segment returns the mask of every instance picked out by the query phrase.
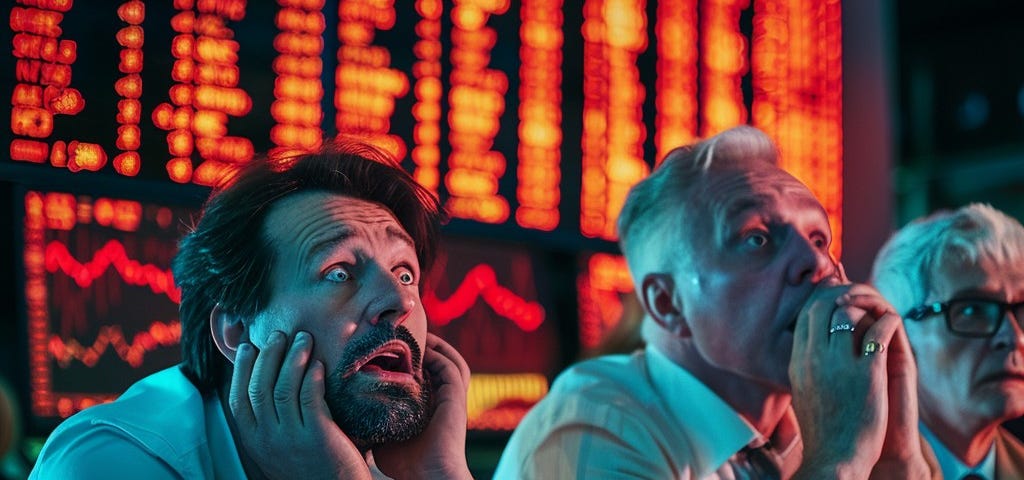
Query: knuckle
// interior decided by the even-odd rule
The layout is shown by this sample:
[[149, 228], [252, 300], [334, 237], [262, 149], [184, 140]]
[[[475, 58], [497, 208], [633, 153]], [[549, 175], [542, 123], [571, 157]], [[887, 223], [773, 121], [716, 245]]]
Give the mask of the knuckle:
[[291, 400], [295, 395], [295, 390], [289, 386], [280, 386], [274, 390], [273, 395], [274, 401], [277, 403], [285, 403]]
[[253, 405], [262, 404], [266, 403], [266, 393], [261, 389], [253, 387], [250, 387], [248, 391], [248, 395]]
[[318, 398], [312, 392], [308, 391], [304, 391], [300, 396], [300, 404], [304, 407], [310, 408], [318, 406]]

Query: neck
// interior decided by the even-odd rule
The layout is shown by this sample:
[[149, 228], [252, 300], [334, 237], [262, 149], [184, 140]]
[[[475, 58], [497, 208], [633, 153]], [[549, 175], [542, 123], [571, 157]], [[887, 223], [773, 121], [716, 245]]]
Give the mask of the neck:
[[940, 442], [955, 456], [963, 463], [972, 468], [978, 465], [988, 454], [995, 440], [998, 429], [999, 423], [993, 423], [979, 427], [964, 426], [969, 424], [962, 417], [951, 423], [940, 417], [928, 415], [927, 411], [921, 410], [922, 420]]
[[759, 382], [713, 366], [706, 362], [702, 356], [692, 348], [685, 348], [666, 353], [669, 358], [686, 369], [715, 393], [765, 437], [770, 438], [775, 431], [791, 405], [791, 394], [777, 386]]

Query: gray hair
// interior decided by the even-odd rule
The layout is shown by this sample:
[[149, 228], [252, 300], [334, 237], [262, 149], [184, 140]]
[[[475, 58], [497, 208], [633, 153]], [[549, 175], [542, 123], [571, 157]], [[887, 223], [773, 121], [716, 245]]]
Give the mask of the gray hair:
[[740, 125], [703, 141], [671, 150], [652, 174], [632, 187], [625, 201], [617, 222], [620, 247], [624, 255], [639, 292], [641, 279], [650, 272], [663, 271], [671, 267], [670, 259], [678, 256], [678, 244], [672, 240], [682, 238], [683, 230], [694, 216], [695, 197], [706, 173], [717, 169], [735, 167], [755, 162], [777, 163], [777, 150], [768, 136], [756, 128]]
[[1024, 261], [1024, 225], [987, 204], [974, 203], [954, 211], [941, 211], [912, 222], [895, 233], [882, 248], [877, 256], [872, 269], [871, 282], [901, 315], [925, 302], [932, 287], [933, 276], [939, 268], [959, 262], [975, 264], [982, 258], [986, 258], [1001, 266]]

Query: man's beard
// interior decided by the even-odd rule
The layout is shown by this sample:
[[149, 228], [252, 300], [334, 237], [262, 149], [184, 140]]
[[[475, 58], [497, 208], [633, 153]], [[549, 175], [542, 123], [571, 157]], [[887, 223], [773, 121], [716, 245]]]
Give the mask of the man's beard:
[[[409, 330], [402, 325], [392, 329], [376, 328], [369, 333], [347, 344], [335, 369], [326, 379], [326, 401], [334, 421], [359, 449], [365, 450], [384, 444], [409, 440], [423, 431], [430, 419], [430, 404], [431, 398], [428, 378], [421, 373], [421, 349]], [[370, 381], [357, 373], [344, 377], [356, 362], [366, 357], [391, 340], [403, 341], [409, 346], [412, 357], [412, 369], [419, 387], [380, 381]]]

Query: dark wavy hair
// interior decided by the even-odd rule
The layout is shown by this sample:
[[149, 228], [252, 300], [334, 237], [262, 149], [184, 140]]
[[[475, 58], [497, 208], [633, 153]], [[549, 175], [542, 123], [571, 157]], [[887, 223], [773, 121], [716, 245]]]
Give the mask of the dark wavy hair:
[[422, 272], [428, 272], [435, 257], [440, 225], [447, 218], [435, 196], [414, 181], [393, 158], [370, 145], [356, 142], [326, 143], [319, 151], [291, 156], [265, 156], [258, 158], [214, 189], [203, 208], [200, 218], [179, 243], [179, 250], [172, 262], [173, 277], [181, 291], [180, 314], [182, 329], [181, 339], [184, 374], [202, 391], [209, 391], [222, 385], [225, 379], [228, 363], [216, 347], [210, 333], [210, 315], [215, 306], [246, 318], [253, 316], [266, 306], [270, 295], [270, 272], [275, 260], [275, 250], [264, 232], [265, 218], [275, 202], [297, 192], [324, 191], [380, 204], [392, 212], [413, 240]]

